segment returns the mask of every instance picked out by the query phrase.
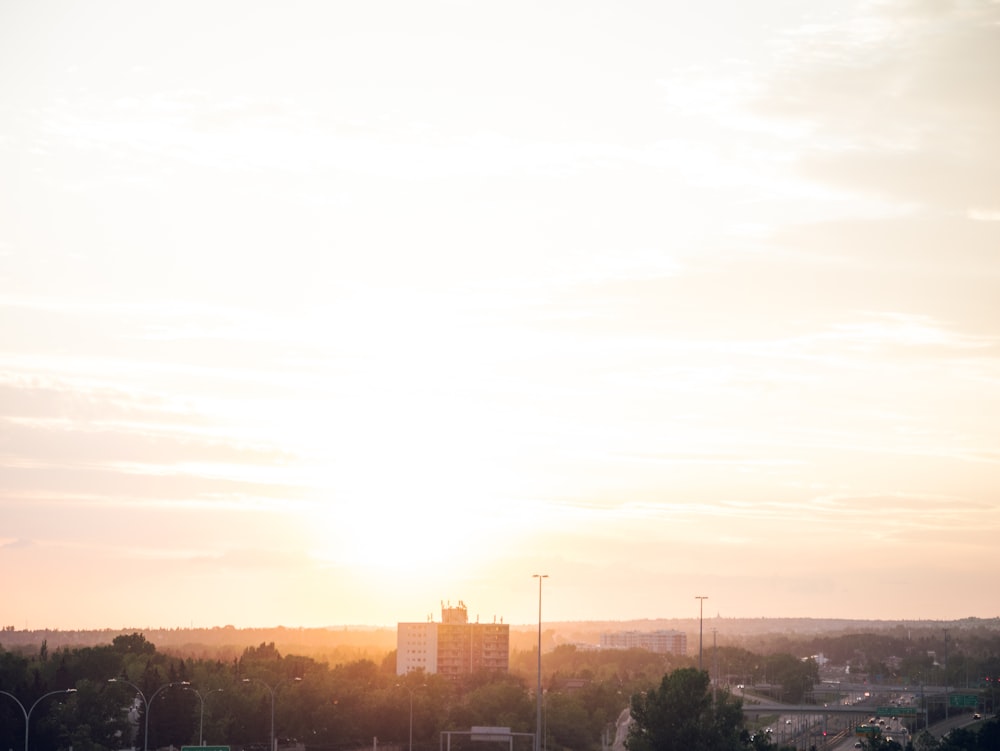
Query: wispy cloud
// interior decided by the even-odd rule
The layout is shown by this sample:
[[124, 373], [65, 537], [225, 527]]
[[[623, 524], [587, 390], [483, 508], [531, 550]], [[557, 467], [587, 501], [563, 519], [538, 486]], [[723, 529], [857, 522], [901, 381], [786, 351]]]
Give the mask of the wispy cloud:
[[990, 134], [1000, 128], [1000, 113], [992, 104], [989, 70], [1000, 63], [1000, 12], [994, 3], [972, 3], [931, 6], [922, 3], [894, 2], [862, 6], [862, 15], [806, 30], [789, 39], [787, 70], [761, 99], [760, 109], [810, 123], [815, 146], [802, 154], [801, 171], [808, 177], [865, 192], [879, 193], [931, 209], [965, 210], [996, 197], [1000, 149]]

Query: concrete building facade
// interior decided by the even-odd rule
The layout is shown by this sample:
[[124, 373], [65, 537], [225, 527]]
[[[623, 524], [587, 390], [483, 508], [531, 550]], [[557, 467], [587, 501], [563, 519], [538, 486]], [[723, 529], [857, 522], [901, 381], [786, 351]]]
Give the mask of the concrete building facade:
[[469, 623], [467, 607], [460, 601], [456, 607], [442, 603], [440, 624], [430, 621], [422, 623], [397, 623], [397, 675], [403, 675], [417, 669], [454, 678], [483, 670], [495, 672], [507, 672], [509, 668], [509, 625], [502, 622], [484, 623]]
[[658, 630], [649, 632], [631, 631], [608, 632], [600, 634], [600, 648], [605, 649], [623, 649], [640, 648], [656, 653], [664, 654], [687, 655], [687, 635], [683, 632], [672, 630]]
[[397, 674], [401, 675], [416, 670], [423, 670], [428, 673], [437, 673], [437, 624], [432, 622], [397, 624]]

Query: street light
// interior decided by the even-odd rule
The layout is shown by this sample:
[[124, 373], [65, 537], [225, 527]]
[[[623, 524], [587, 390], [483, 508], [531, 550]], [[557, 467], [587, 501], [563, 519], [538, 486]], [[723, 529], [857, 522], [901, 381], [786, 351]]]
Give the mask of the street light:
[[702, 655], [703, 651], [702, 647], [703, 623], [703, 601], [709, 597], [705, 596], [696, 596], [695, 599], [699, 599], [700, 603], [699, 630], [699, 671], [702, 671]]
[[718, 654], [717, 649], [717, 628], [712, 628], [713, 639], [712, 672], [715, 677], [711, 679], [713, 703], [716, 703], [716, 688], [719, 680], [718, 669], [718, 662], [717, 658]]
[[[200, 701], [199, 741], [199, 746], [204, 746], [203, 727], [205, 700], [206, 697], [196, 689], [190, 686], [188, 682], [183, 682], [183, 684], [187, 690], [194, 692]], [[218, 692], [223, 692], [221, 688], [211, 689], [209, 693]]]
[[943, 629], [944, 635], [944, 687], [945, 699], [944, 703], [945, 707], [945, 719], [949, 719], [949, 694], [948, 671], [948, 629]]
[[[149, 704], [142, 690], [135, 684], [123, 678], [112, 678], [107, 680], [110, 683], [116, 683], [120, 682], [131, 686], [142, 700], [144, 708], [144, 715], [148, 721]], [[144, 749], [148, 747], [148, 739], [144, 737]]]
[[538, 606], [538, 644], [537, 667], [537, 676], [536, 699], [537, 704], [536, 717], [536, 729], [535, 736], [534, 751], [540, 751], [541, 747], [542, 717], [542, 697], [541, 674], [541, 647], [542, 625], [542, 580], [549, 577], [547, 574], [532, 574], [533, 578], [538, 578], [539, 589]]
[[145, 711], [144, 728], [144, 751], [148, 751], [149, 720], [152, 702], [161, 691], [175, 685], [189, 686], [189, 681], [176, 681], [165, 684], [156, 689], [148, 699], [137, 685], [123, 678], [112, 678], [107, 681], [113, 683], [121, 682], [131, 686], [137, 693], [143, 702]]
[[416, 689], [422, 687], [426, 687], [426, 684], [421, 684], [415, 687], [409, 687], [397, 683], [395, 686], [405, 688], [409, 693], [409, 751], [412, 751], [413, 743], [413, 697]]
[[[246, 683], [256, 682], [265, 686], [269, 690], [271, 701], [270, 734], [270, 751], [276, 751], [275, 738], [275, 727], [274, 723], [275, 711], [275, 692], [278, 686], [280, 686], [281, 682], [272, 687], [263, 681], [259, 679], [244, 678], [241, 682]], [[292, 681], [301, 683], [302, 677], [293, 677]]]
[[77, 689], [71, 688], [72, 689], [58, 690], [46, 693], [41, 696], [26, 710], [24, 706], [16, 696], [6, 691], [0, 690], [0, 694], [6, 695], [15, 701], [21, 709], [25, 719], [25, 736], [24, 751], [28, 751], [29, 745], [29, 737], [30, 715], [41, 700], [47, 697], [59, 694], [63, 694], [76, 693]]

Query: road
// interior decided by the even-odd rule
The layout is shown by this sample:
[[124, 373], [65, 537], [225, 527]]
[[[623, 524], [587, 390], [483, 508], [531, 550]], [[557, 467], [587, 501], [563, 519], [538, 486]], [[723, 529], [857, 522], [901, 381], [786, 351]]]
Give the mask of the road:
[[[946, 733], [956, 727], [964, 727], [980, 721], [973, 720], [970, 714], [963, 714], [931, 725], [929, 730], [935, 738], [939, 739]], [[830, 747], [830, 751], [853, 751], [859, 738], [853, 735], [849, 735]], [[889, 723], [890, 731], [890, 736], [905, 746], [906, 736], [898, 729], [899, 723]], [[983, 719], [988, 719], [985, 715]]]
[[630, 720], [630, 710], [627, 708], [620, 713], [616, 722], [616, 728], [615, 737], [611, 747], [611, 751], [625, 751], [625, 741], [627, 737]]
[[[835, 711], [844, 711], [848, 707], [812, 707], [780, 705], [767, 700], [767, 705], [758, 705], [762, 710], [779, 714], [772, 731], [775, 740], [782, 744], [795, 745], [799, 748], [807, 748], [814, 744], [825, 751], [855, 751], [855, 744], [860, 738], [850, 732], [840, 736], [835, 734], [833, 721], [829, 726], [829, 745], [825, 747], [822, 740], [824, 708], [829, 719]], [[938, 739], [954, 727], [962, 727], [978, 722], [969, 714], [962, 714], [934, 724], [928, 729]], [[629, 711], [625, 708], [617, 718], [615, 736], [609, 751], [626, 751], [625, 746], [630, 718]], [[884, 717], [884, 727], [889, 735], [905, 746], [906, 735], [901, 720]], [[849, 708], [854, 713], [870, 714], [873, 710], [871, 706], [855, 706]], [[745, 699], [761, 699], [765, 697], [754, 697], [747, 692], [738, 689], [735, 693]]]

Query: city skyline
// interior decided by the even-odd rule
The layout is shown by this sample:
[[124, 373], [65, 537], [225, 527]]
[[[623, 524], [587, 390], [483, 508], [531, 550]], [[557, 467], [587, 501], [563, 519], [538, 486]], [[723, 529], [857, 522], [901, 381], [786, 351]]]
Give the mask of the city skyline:
[[774, 0], [689, 4], [355, 4], [247, 2], [65, 5], [43, 0], [0, 8], [0, 564], [5, 586], [0, 625], [47, 628], [383, 625], [422, 620], [443, 599], [466, 600], [471, 617], [534, 623], [543, 572], [542, 621], [699, 617], [749, 617], [947, 620], [997, 617], [995, 541], [1000, 533], [1000, 112], [993, 73], [1000, 65], [1000, 4], [983, 0]]

